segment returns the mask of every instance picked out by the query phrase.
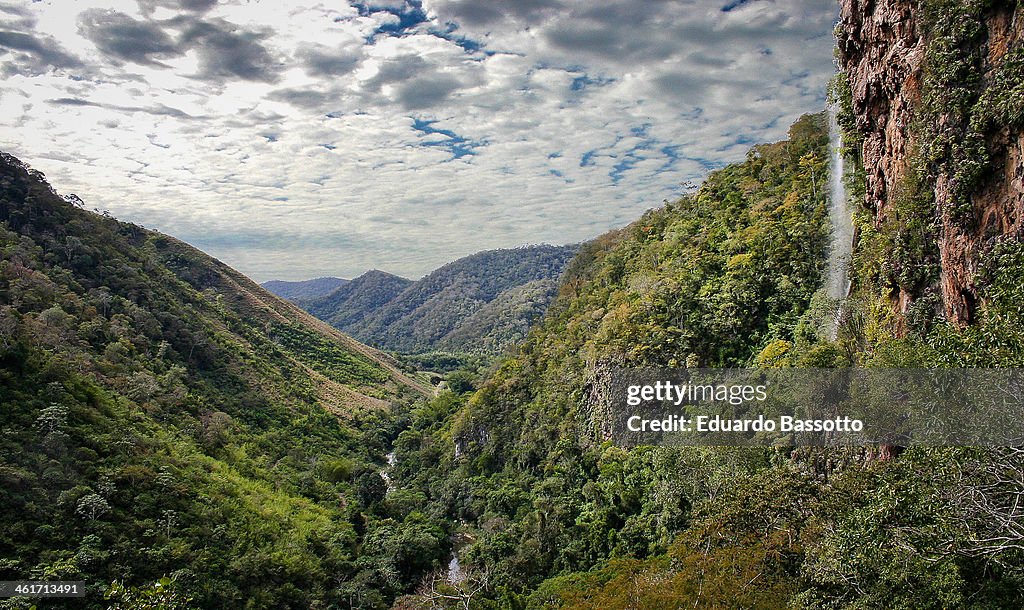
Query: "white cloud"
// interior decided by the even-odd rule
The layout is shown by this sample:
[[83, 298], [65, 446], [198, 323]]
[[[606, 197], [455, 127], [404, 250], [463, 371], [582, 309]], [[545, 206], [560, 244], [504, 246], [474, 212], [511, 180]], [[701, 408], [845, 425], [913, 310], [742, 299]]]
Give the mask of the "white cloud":
[[0, 9], [0, 59], [15, 68], [0, 84], [0, 146], [46, 173], [59, 191], [79, 193], [88, 204], [180, 237], [260, 280], [355, 275], [375, 267], [415, 278], [445, 262], [482, 249], [540, 242], [563, 243], [589, 239], [674, 196], [680, 182], [702, 178], [709, 168], [740, 159], [751, 142], [779, 139], [796, 116], [821, 109], [831, 65], [831, 26], [836, 8], [818, 0], [749, 1], [729, 11], [708, 2], [656, 0], [563, 1], [375, 0], [353, 6], [323, 2], [210, 2], [206, 0], [85, 0], [74, 5], [52, 0]]

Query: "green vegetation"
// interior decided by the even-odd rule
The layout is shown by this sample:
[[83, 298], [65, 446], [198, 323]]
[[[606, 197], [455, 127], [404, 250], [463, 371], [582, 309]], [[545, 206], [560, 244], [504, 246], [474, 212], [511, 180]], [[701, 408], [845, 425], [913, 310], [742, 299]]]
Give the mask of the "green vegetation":
[[1024, 87], [1023, 48], [1011, 49], [990, 75], [986, 75], [986, 43], [990, 42], [985, 19], [994, 9], [1017, 4], [1014, 0], [929, 0], [922, 3], [922, 27], [927, 41], [923, 84], [923, 99], [914, 132], [919, 136], [920, 153], [916, 168], [933, 184], [940, 175], [949, 179], [951, 215], [961, 223], [970, 221], [971, 197], [994, 175], [992, 137], [1005, 127], [1019, 129], [1024, 122], [1020, 101]]
[[403, 411], [426, 390], [403, 375], [392, 360], [339, 334], [317, 330], [317, 320], [260, 289], [243, 276], [172, 238], [78, 209], [77, 198], [60, 199], [37, 173], [4, 154], [0, 166], [0, 472], [0, 579], [85, 580], [89, 591], [86, 607], [105, 607], [104, 593], [116, 607], [323, 607], [359, 601], [359, 607], [383, 607], [445, 556], [449, 543], [443, 528], [420, 513], [385, 500], [380, 461]]
[[[1004, 138], [1024, 127], [1020, 99], [1024, 86], [1024, 47], [1011, 36], [998, 41], [989, 30], [994, 13], [1018, 6], [1015, 0], [972, 0], [968, 2], [929, 0], [921, 5], [919, 20], [926, 44], [921, 85], [922, 99], [907, 134], [915, 147], [908, 157], [907, 175], [886, 203], [887, 209], [878, 219], [864, 210], [856, 216], [859, 238], [855, 255], [854, 273], [867, 326], [862, 338], [863, 362], [897, 344], [900, 359], [934, 365], [962, 362], [1008, 366], [1020, 360], [1014, 346], [1018, 331], [1004, 323], [1006, 302], [991, 297], [1014, 282], [1012, 275], [1001, 274], [1002, 280], [993, 281], [992, 260], [1002, 260], [1017, 269], [1011, 254], [1020, 243], [995, 234], [999, 229], [989, 220], [984, 244], [975, 254], [979, 263], [978, 291], [970, 295], [972, 304], [981, 303], [974, 325], [960, 330], [949, 328], [944, 321], [940, 283], [941, 265], [938, 237], [949, 225], [978, 233], [982, 216], [974, 201], [998, 180], [1010, 180], [999, 167], [1005, 158]], [[897, 297], [911, 301], [906, 315], [895, 315], [892, 303]], [[840, 76], [832, 91], [841, 98], [849, 87]], [[891, 337], [902, 329], [909, 331], [910, 338], [894, 341]], [[1002, 45], [999, 54], [990, 47]]]
[[298, 302], [302, 307], [334, 327], [353, 334], [353, 329], [358, 329], [365, 319], [394, 299], [414, 282], [382, 271], [371, 270], [321, 298]]
[[122, 582], [115, 581], [104, 595], [105, 599], [110, 600], [113, 608], [139, 610], [175, 610], [187, 608], [194, 600], [176, 590], [177, 584], [174, 579], [164, 577], [149, 586], [133, 587], [125, 586]]
[[[852, 450], [616, 448], [604, 439], [601, 415], [587, 398], [610, 366], [944, 366], [1019, 362], [1024, 347], [1020, 311], [1024, 250], [1006, 245], [988, 268], [984, 321], [964, 334], [937, 322], [917, 336], [893, 340], [876, 292], [885, 281], [922, 281], [910, 267], [902, 276], [893, 271], [892, 252], [929, 266], [927, 239], [912, 225], [874, 229], [889, 247], [858, 252], [859, 292], [846, 306], [838, 339], [830, 341], [823, 329], [837, 311], [818, 291], [828, 236], [821, 185], [827, 180], [826, 139], [822, 117], [809, 115], [794, 125], [787, 142], [756, 147], [744, 162], [712, 174], [698, 193], [648, 214], [629, 227], [585, 245], [568, 270], [558, 300], [516, 355], [505, 358], [478, 391], [446, 392], [412, 412], [410, 427], [395, 440], [400, 488], [422, 494], [472, 541], [459, 554], [468, 574], [488, 583], [471, 597], [478, 608], [868, 608], [1020, 607], [1024, 559], [1014, 545], [990, 543], [1024, 491], [1013, 478], [1021, 456], [1012, 450], [920, 449], [865, 448]], [[439, 598], [427, 588], [404, 600], [402, 608], [431, 607]], [[876, 269], [874, 281], [863, 278], [866, 269]]]
[[[772, 452], [624, 450], [609, 446], [599, 435], [600, 415], [586, 411], [588, 387], [611, 365], [740, 365], [752, 363], [766, 347], [799, 343], [802, 317], [820, 283], [828, 237], [824, 192], [827, 176], [827, 135], [822, 115], [805, 117], [792, 128], [790, 141], [756, 147], [744, 162], [712, 174], [697, 194], [647, 214], [631, 226], [585, 245], [566, 273], [560, 296], [544, 321], [515, 356], [507, 358], [476, 394], [445, 393], [413, 413], [411, 428], [396, 439], [400, 479], [438, 504], [451, 518], [464, 521], [475, 542], [463, 551], [463, 561], [487, 571], [492, 599], [519, 608], [565, 603], [572, 607], [621, 607], [598, 591], [628, 596], [626, 584], [688, 561], [696, 566], [708, 560], [696, 552], [706, 541], [693, 524], [704, 513], [708, 529], [727, 508], [722, 500], [733, 496], [737, 511], [747, 500], [736, 499], [736, 484], [763, 491], [770, 476], [807, 477], [795, 471], [769, 469], [778, 456]], [[715, 568], [734, 580], [769, 563], [779, 586], [760, 589], [750, 599], [779, 599], [779, 591], [795, 591], [799, 556], [776, 562], [781, 542], [764, 541], [764, 548], [748, 548], [755, 525], [743, 524], [723, 546]], [[679, 586], [663, 593], [682, 599], [700, 588], [692, 571], [679, 575]], [[777, 499], [772, 491], [749, 510], [758, 512]], [[725, 566], [749, 550], [746, 568]], [[724, 596], [731, 589], [723, 580], [718, 591]]]
[[484, 251], [455, 261], [414, 282], [379, 271], [368, 272], [325, 297], [300, 303], [307, 310], [340, 330], [379, 348], [412, 354], [441, 350], [455, 353], [495, 356], [525, 339], [531, 325], [541, 317], [557, 291], [557, 280], [575, 251], [576, 247], [533, 246], [514, 249]]
[[[1008, 236], [988, 242], [977, 273], [978, 308], [970, 326], [960, 329], [942, 321], [935, 287], [943, 269], [936, 244], [942, 213], [960, 213], [991, 173], [990, 137], [1004, 129], [1020, 130], [1021, 50], [1013, 48], [990, 74], [977, 74], [987, 34], [981, 18], [998, 5], [997, 0], [925, 1], [922, 26], [928, 38], [923, 106], [915, 126], [921, 147], [899, 192], [891, 193], [884, 216], [856, 209], [854, 294], [841, 308], [820, 292], [829, 231], [824, 197], [828, 178], [826, 121], [819, 115], [801, 117], [786, 141], [753, 147], [745, 161], [712, 173], [698, 191], [575, 250], [554, 247], [490, 252], [458, 261], [414, 283], [376, 271], [341, 287], [309, 308], [335, 325], [397, 350], [420, 351], [401, 363], [332, 331], [247, 279], [172, 238], [76, 209], [77, 199], [57, 197], [40, 177], [7, 156], [0, 158], [0, 578], [83, 579], [89, 583], [91, 606], [544, 609], [697, 608], [1018, 608], [1024, 606], [1023, 450], [886, 447], [757, 449], [643, 447], [625, 450], [606, 440], [606, 415], [591, 400], [614, 366], [791, 367], [1024, 366], [1024, 245]], [[831, 86], [848, 142], [858, 142], [849, 84]], [[952, 177], [957, 210], [935, 210], [939, 176]], [[406, 375], [428, 369], [446, 384], [430, 389]], [[849, 187], [855, 199], [865, 192], [863, 168], [856, 168]], [[446, 578], [445, 566], [456, 551], [463, 578]], [[489, 369], [488, 355], [526, 338]], [[894, 297], [911, 299], [906, 315], [897, 312]], [[380, 476], [392, 448], [397, 462]]]

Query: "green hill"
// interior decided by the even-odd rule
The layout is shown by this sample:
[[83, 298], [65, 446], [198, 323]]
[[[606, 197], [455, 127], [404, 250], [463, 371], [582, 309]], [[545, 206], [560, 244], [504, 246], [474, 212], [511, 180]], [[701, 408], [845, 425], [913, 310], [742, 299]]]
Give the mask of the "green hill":
[[[90, 588], [87, 607], [101, 607], [103, 590], [115, 579], [133, 586], [167, 576], [173, 587], [202, 607], [306, 607], [338, 604], [356, 594], [384, 599], [406, 588], [447, 546], [447, 539], [430, 524], [380, 528], [368, 515], [384, 493], [378, 463], [386, 449], [394, 413], [429, 390], [403, 374], [388, 357], [341, 334], [219, 262], [170, 237], [80, 209], [78, 198], [61, 199], [35, 171], [0, 153], [0, 441], [0, 579], [86, 580]], [[413, 536], [423, 545], [416, 564], [402, 566], [402, 577], [386, 579], [398, 558], [384, 547], [399, 544], [402, 536]]]
[[[1019, 538], [1014, 528], [991, 521], [1013, 519], [1021, 496], [1019, 450], [866, 447], [846, 450], [784, 447], [762, 449], [615, 447], [603, 433], [606, 424], [593, 399], [613, 367], [941, 366], [950, 362], [998, 362], [1017, 367], [1022, 360], [1019, 298], [1024, 267], [1018, 243], [989, 271], [982, 322], [965, 330], [937, 323], [927, 337], [899, 337], [871, 271], [883, 266], [891, 252], [874, 244], [891, 243], [858, 212], [860, 237], [855, 264], [855, 296], [845, 307], [837, 340], [828, 336], [837, 309], [820, 292], [829, 236], [823, 186], [828, 178], [826, 121], [807, 115], [791, 127], [788, 141], [753, 147], [745, 161], [712, 173], [697, 193], [648, 213], [631, 225], [585, 245], [567, 270], [556, 301], [516, 354], [504, 359], [476, 392], [444, 393], [412, 414], [412, 426], [396, 439], [399, 484], [422, 492], [441, 511], [463, 524], [460, 560], [470, 584], [454, 588], [469, 596], [474, 582], [488, 581], [488, 590], [475, 595], [498, 607], [603, 609], [701, 607], [713, 608], [1020, 607], [1024, 561], [1018, 551], [999, 542]], [[425, 596], [411, 596], [406, 608], [425, 603]]]
[[[551, 577], [598, 569], [611, 558], [664, 556], [672, 542], [694, 521], [702, 489], [715, 469], [735, 461], [733, 474], [768, 466], [768, 455], [720, 455], [699, 450], [690, 455], [644, 449], [628, 452], [613, 447], [600, 436], [600, 420], [588, 407], [588, 395], [610, 366], [714, 366], [751, 364], [763, 347], [776, 340], [794, 340], [801, 319], [820, 285], [829, 233], [823, 189], [827, 179], [827, 132], [822, 115], [805, 117], [792, 128], [789, 141], [754, 147], [746, 161], [711, 174], [697, 194], [648, 213], [631, 225], [584, 245], [565, 273], [557, 300], [517, 353], [503, 360], [494, 374], [475, 394], [439, 396], [434, 407], [414, 414], [414, 428], [399, 435], [396, 445], [404, 479], [444, 506], [454, 518], [465, 520], [474, 543], [464, 553], [464, 560], [488, 571], [497, 586], [525, 597]], [[562, 587], [588, 583], [608, 581], [598, 573], [566, 581]], [[704, 459], [708, 473], [697, 464]]]
[[438, 349], [453, 352], [475, 352], [485, 354], [498, 354], [524, 341], [533, 325], [540, 320], [557, 294], [558, 282], [553, 279], [538, 279], [506, 290], [468, 316], [433, 345]]
[[414, 282], [379, 270], [371, 270], [320, 298], [302, 301], [299, 304], [316, 316], [338, 329], [348, 329], [359, 328], [366, 318], [373, 315], [400, 294]]
[[527, 329], [543, 313], [554, 294], [553, 285], [577, 249], [571, 246], [560, 247], [543, 245], [481, 252], [450, 263], [414, 282], [377, 271], [369, 272], [323, 298], [301, 302], [307, 310], [341, 330], [371, 345], [392, 351], [418, 353], [436, 350], [497, 354], [523, 338]]

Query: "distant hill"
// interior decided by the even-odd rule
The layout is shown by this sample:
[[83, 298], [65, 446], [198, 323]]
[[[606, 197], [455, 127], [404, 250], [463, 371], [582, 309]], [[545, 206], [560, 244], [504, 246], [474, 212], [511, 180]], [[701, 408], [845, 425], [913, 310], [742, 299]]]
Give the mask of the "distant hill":
[[273, 280], [264, 282], [261, 286], [277, 296], [294, 301], [306, 299], [312, 299], [325, 296], [347, 283], [349, 280], [333, 277], [323, 277], [319, 278], [301, 281], [293, 281]]
[[508, 346], [520, 343], [525, 339], [534, 322], [541, 318], [558, 293], [558, 278], [534, 280], [505, 291], [467, 317], [437, 342], [436, 349], [452, 351], [479, 351], [487, 353], [499, 353]]
[[339, 329], [356, 327], [369, 315], [381, 309], [415, 282], [410, 280], [381, 271], [371, 270], [340, 287], [324, 297], [298, 302], [309, 312]]
[[369, 272], [324, 297], [299, 303], [310, 312], [339, 329], [381, 349], [412, 353], [441, 349], [455, 351], [495, 354], [524, 338], [532, 322], [542, 315], [555, 295], [557, 280], [577, 250], [576, 246], [542, 245], [481, 252], [447, 264], [415, 282], [377, 271]]

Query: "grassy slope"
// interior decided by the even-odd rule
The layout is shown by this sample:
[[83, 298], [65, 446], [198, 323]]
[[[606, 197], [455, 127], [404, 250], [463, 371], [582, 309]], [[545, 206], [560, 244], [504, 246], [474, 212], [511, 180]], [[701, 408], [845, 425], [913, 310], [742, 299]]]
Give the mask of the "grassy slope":
[[365, 486], [385, 445], [391, 406], [412, 401], [428, 389], [405, 377], [388, 357], [341, 334], [219, 262], [170, 237], [81, 210], [59, 198], [40, 176], [6, 155], [0, 158], [0, 399], [0, 479], [0, 572], [4, 578], [84, 579], [90, 584], [92, 604], [114, 578], [135, 583], [171, 574], [201, 605], [305, 607], [345, 596], [336, 583], [360, 574], [368, 501]]

